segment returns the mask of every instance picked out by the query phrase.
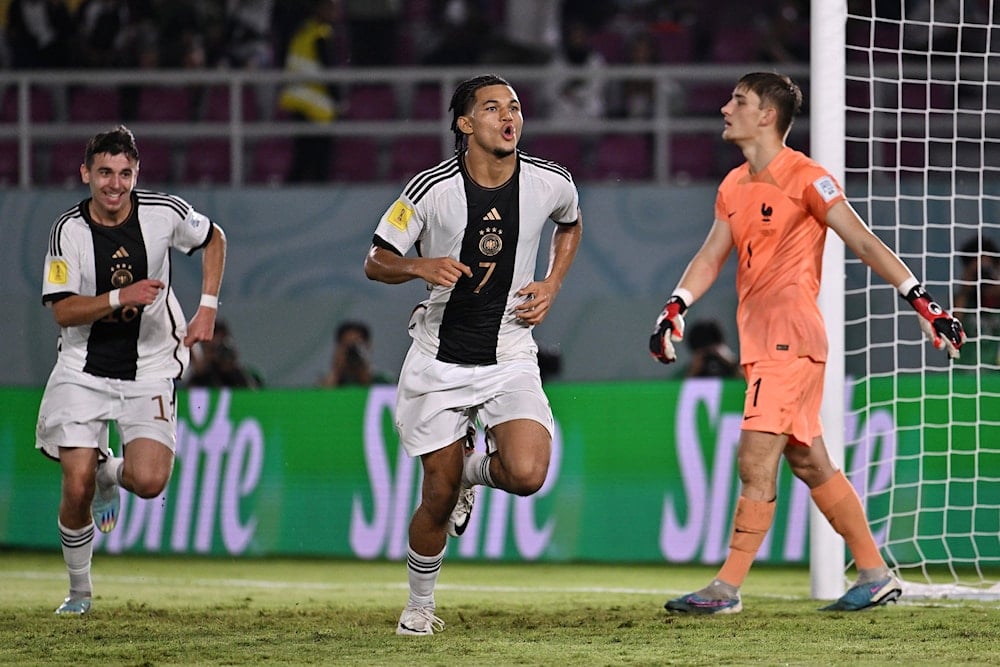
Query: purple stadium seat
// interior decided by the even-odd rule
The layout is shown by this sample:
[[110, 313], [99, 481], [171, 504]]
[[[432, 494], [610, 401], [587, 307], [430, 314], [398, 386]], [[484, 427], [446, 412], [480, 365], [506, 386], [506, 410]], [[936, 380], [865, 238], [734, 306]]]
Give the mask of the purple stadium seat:
[[656, 45], [656, 56], [659, 63], [686, 63], [693, 62], [695, 58], [695, 40], [691, 29], [677, 25], [673, 25], [668, 29], [659, 29], [651, 32]]
[[689, 135], [675, 135], [671, 137], [669, 157], [671, 178], [682, 180], [717, 180], [720, 174], [716, 168], [716, 157], [724, 143], [717, 135], [697, 134]]
[[79, 140], [60, 140], [50, 145], [48, 151], [48, 169], [46, 179], [46, 185], [70, 188], [81, 186], [80, 167], [84, 160], [85, 143]]
[[343, 113], [344, 118], [359, 120], [385, 120], [397, 118], [397, 103], [394, 91], [389, 84], [358, 84], [351, 87], [348, 93]]
[[[29, 116], [32, 121], [38, 123], [45, 123], [52, 122], [54, 118], [52, 95], [49, 90], [32, 85], [29, 89]], [[0, 107], [0, 121], [7, 123], [13, 123], [18, 121], [18, 90], [16, 86], [9, 86], [3, 92], [3, 101]]]
[[253, 145], [250, 170], [248, 177], [248, 182], [256, 184], [266, 184], [277, 185], [285, 182], [289, 173], [292, 159], [292, 143], [291, 139], [283, 137], [261, 139]]
[[18, 142], [14, 140], [2, 140], [0, 143], [0, 186], [5, 187], [12, 187], [18, 185], [20, 172], [19, 163], [19, 152]]
[[695, 115], [708, 115], [721, 117], [721, 108], [730, 100], [735, 82], [730, 83], [724, 82], [688, 83], [685, 87], [685, 108], [688, 113]]
[[437, 120], [441, 118], [442, 114], [442, 93], [440, 87], [436, 84], [420, 84], [415, 89], [411, 107], [410, 118], [416, 120]]
[[189, 143], [185, 149], [184, 166], [182, 173], [182, 181], [186, 183], [205, 185], [224, 185], [229, 183], [231, 176], [230, 144], [227, 139], [208, 138]]
[[436, 164], [442, 159], [440, 139], [435, 136], [411, 136], [397, 138], [390, 143], [390, 158], [387, 179], [393, 181], [406, 181], [420, 171]]
[[116, 86], [80, 86], [72, 88], [68, 111], [69, 119], [74, 122], [107, 123], [117, 123], [121, 121], [120, 93]]
[[[228, 85], [214, 85], [206, 88], [202, 106], [202, 119], [211, 122], [227, 122], [231, 120], [230, 103], [230, 90]], [[259, 119], [256, 95], [253, 86], [242, 86], [241, 92], [242, 120], [251, 122]]]
[[365, 137], [337, 137], [334, 143], [332, 161], [331, 180], [338, 181], [349, 181], [353, 182], [376, 181], [380, 179], [380, 146], [377, 139]]
[[715, 27], [712, 32], [713, 38], [711, 50], [711, 61], [717, 63], [743, 63], [759, 61], [759, 35], [756, 30], [741, 24], [728, 24], [724, 23]]
[[137, 120], [143, 122], [188, 122], [194, 118], [194, 110], [192, 96], [190, 91], [187, 87], [150, 85], [140, 89], [138, 105]]
[[643, 135], [625, 134], [608, 134], [600, 137], [596, 147], [593, 177], [598, 180], [646, 180], [652, 177], [651, 149], [649, 137]]
[[526, 139], [525, 144], [525, 151], [531, 155], [556, 162], [568, 169], [576, 180], [584, 180], [589, 176], [584, 153], [583, 141], [580, 137], [573, 135], [543, 135]]
[[173, 143], [167, 139], [151, 138], [147, 139], [139, 138], [137, 140], [140, 158], [139, 182], [141, 187], [154, 187], [174, 183], [174, 176]]

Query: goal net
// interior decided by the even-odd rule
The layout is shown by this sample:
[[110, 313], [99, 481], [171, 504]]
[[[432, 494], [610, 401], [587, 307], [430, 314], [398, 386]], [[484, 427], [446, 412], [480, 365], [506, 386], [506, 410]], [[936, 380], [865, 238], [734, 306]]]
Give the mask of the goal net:
[[995, 3], [976, 0], [848, 0], [845, 31], [845, 109], [844, 184], [850, 200], [878, 236], [895, 250], [937, 301], [960, 317], [970, 339], [954, 362], [924, 339], [913, 311], [894, 289], [848, 251], [844, 258], [845, 467], [867, 508], [872, 529], [888, 563], [904, 579], [904, 596], [1000, 598], [1000, 341], [1000, 29]]

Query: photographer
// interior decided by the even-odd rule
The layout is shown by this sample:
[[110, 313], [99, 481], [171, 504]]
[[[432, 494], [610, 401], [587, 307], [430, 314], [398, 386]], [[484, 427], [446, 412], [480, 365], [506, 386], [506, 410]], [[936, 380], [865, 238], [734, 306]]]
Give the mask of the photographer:
[[327, 387], [358, 386], [368, 386], [374, 384], [387, 384], [393, 381], [374, 369], [371, 360], [371, 333], [367, 324], [357, 321], [348, 321], [339, 325], [334, 335], [334, 351], [329, 372], [320, 379], [320, 386]]
[[212, 340], [200, 343], [192, 350], [192, 363], [186, 382], [188, 387], [239, 388], [260, 388], [263, 384], [259, 374], [245, 367], [240, 359], [239, 354], [227, 323], [218, 319]]
[[961, 263], [961, 272], [953, 302], [954, 312], [960, 313], [969, 338], [972, 343], [967, 350], [963, 349], [961, 360], [962, 366], [1000, 365], [1000, 249], [990, 237], [972, 237], [961, 246], [957, 254]]
[[701, 320], [693, 323], [689, 328], [685, 337], [692, 354], [691, 362], [684, 374], [688, 377], [741, 377], [742, 373], [736, 355], [729, 346], [725, 343], [723, 329], [715, 320]]

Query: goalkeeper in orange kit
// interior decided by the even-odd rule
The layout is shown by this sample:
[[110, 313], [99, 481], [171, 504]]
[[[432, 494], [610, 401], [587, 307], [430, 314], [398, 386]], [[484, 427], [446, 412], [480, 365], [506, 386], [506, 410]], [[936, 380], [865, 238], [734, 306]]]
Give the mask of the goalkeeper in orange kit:
[[902, 261], [871, 232], [846, 199], [840, 185], [821, 165], [784, 144], [794, 118], [803, 103], [800, 89], [789, 77], [776, 73], [750, 73], [741, 78], [721, 112], [724, 120], [723, 138], [741, 149], [747, 161], [727, 174], [719, 188], [715, 208], [715, 220], [702, 247], [692, 259], [655, 324], [649, 351], [663, 364], [675, 361], [674, 343], [683, 338], [683, 313], [712, 286], [730, 253], [736, 249], [740, 359], [748, 385], [738, 455], [741, 494], [737, 502], [729, 554], [714, 580], [706, 587], [665, 603], [668, 611], [702, 614], [737, 613], [743, 609], [739, 591], [774, 517], [778, 466], [783, 455], [794, 474], [808, 485], [813, 500], [837, 532], [843, 536], [858, 568], [857, 581], [841, 598], [822, 609], [828, 611], [856, 611], [898, 600], [903, 588], [880, 555], [855, 489], [831, 460], [823, 439], [819, 416], [828, 346], [824, 324], [817, 302], [826, 229], [831, 227], [861, 260], [897, 289], [918, 313], [920, 325], [935, 346], [955, 358], [966, 337], [959, 322], [934, 301]]

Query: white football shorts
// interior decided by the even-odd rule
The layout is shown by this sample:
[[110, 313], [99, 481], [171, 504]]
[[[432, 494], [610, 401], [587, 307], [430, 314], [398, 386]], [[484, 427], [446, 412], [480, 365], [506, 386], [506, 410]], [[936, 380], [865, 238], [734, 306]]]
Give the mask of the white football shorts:
[[104, 455], [108, 454], [109, 423], [114, 421], [122, 443], [126, 444], [137, 438], [148, 438], [159, 442], [174, 451], [176, 444], [176, 405], [175, 384], [172, 379], [159, 379], [135, 381], [104, 378], [69, 369], [57, 362], [49, 378], [41, 401], [36, 429], [36, 447], [52, 459], [59, 459], [59, 447], [98, 448]]
[[459, 365], [439, 361], [411, 345], [402, 366], [397, 391], [395, 419], [402, 446], [410, 457], [416, 457], [442, 448], [464, 437], [469, 427], [479, 422], [486, 429], [514, 419], [531, 419], [543, 425], [551, 435], [554, 429], [552, 411], [542, 387], [537, 362], [532, 359], [521, 359], [490, 365]]

